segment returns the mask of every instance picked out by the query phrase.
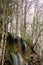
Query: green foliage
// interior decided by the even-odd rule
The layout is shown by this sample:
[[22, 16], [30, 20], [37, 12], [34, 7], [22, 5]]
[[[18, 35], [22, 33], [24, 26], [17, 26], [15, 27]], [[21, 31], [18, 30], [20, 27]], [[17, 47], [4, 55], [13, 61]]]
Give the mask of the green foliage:
[[13, 45], [9, 45], [8, 41], [7, 43], [6, 47], [6, 51], [14, 52], [14, 48]]

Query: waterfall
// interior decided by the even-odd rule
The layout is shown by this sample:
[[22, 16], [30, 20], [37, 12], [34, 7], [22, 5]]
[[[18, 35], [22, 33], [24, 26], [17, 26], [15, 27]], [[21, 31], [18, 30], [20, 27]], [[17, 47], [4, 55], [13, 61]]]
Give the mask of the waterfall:
[[23, 60], [20, 54], [18, 53], [16, 56], [14, 53], [10, 53], [10, 57], [11, 63], [13, 65], [23, 65]]
[[21, 47], [23, 54], [25, 54], [26, 57], [27, 55], [27, 45], [25, 41], [24, 40], [22, 44], [21, 42]]
[[13, 57], [11, 59], [12, 65], [18, 65], [17, 56], [13, 53], [11, 53], [11, 57]]
[[23, 60], [20, 54], [18, 52], [17, 57], [18, 61], [18, 65], [23, 65]]
[[[23, 38], [17, 37], [14, 39], [14, 42], [20, 44], [20, 49], [21, 47], [20, 51], [24, 54], [25, 58], [27, 55], [27, 42], [26, 44], [25, 40], [21, 39]], [[10, 61], [12, 61], [12, 65], [24, 65], [23, 60], [20, 53], [19, 52], [16, 56], [14, 53], [11, 53], [12, 60]], [[25, 64], [28, 65], [28, 63]]]
[[27, 51], [27, 42], [26, 44], [25, 39], [24, 41], [21, 37], [17, 36], [14, 38], [14, 42], [17, 43], [21, 46], [21, 51], [23, 51], [24, 55]]
[[25, 47], [25, 51], [27, 52], [27, 43], [25, 41], [23, 42]]
[[21, 47], [21, 50], [19, 50], [25, 54], [26, 54], [27, 50], [27, 42], [26, 44], [25, 39], [24, 41], [21, 37], [17, 36], [15, 39], [16, 43], [17, 41], [18, 43]]
[[28, 65], [27, 61], [26, 63], [25, 61], [25, 65]]

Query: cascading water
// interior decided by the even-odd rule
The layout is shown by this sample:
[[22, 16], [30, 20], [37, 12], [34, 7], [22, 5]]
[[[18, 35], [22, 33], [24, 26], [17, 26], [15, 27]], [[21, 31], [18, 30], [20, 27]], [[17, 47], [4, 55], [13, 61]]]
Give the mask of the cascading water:
[[18, 61], [18, 65], [23, 65], [23, 60], [20, 54], [18, 52], [17, 57]]
[[27, 61], [26, 63], [25, 61], [25, 65], [28, 65]]
[[24, 52], [22, 53], [26, 55], [24, 56], [27, 56], [27, 43], [24, 41], [26, 40], [24, 40], [20, 37], [18, 37], [18, 41], [21, 46], [21, 48], [20, 52]]
[[[20, 45], [20, 52], [24, 52], [23, 53], [26, 58], [27, 54], [27, 42], [26, 44], [25, 40], [21, 39], [23, 38], [18, 37], [17, 36], [14, 40], [15, 43]], [[24, 62], [22, 61], [24, 61], [21, 55], [21, 53], [17, 53], [16, 55], [13, 53], [11, 53], [12, 60], [10, 61], [12, 61], [12, 65], [24, 65]], [[25, 65], [28, 65], [28, 63], [25, 63]], [[15, 49], [16, 49], [16, 48], [15, 47]]]
[[27, 44], [24, 40], [23, 43], [25, 47], [25, 52], [27, 52]]
[[21, 54], [18, 53], [16, 56], [14, 53], [10, 53], [10, 57], [11, 63], [13, 65], [23, 65], [23, 60]]
[[13, 65], [18, 65], [17, 56], [13, 53], [11, 53], [12, 61], [11, 60], [12, 64]]
[[24, 55], [27, 56], [27, 45], [25, 41], [24, 40], [22, 44], [21, 42], [21, 49]]

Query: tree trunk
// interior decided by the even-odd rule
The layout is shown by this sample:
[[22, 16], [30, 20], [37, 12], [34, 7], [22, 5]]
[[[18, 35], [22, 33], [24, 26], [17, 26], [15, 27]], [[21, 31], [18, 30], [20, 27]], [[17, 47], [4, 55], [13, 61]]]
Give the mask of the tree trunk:
[[26, 37], [26, 10], [27, 4], [27, 0], [25, 0], [25, 4], [24, 11], [24, 37]]
[[4, 58], [5, 54], [6, 44], [7, 32], [7, 12], [6, 8], [7, 10], [6, 6], [4, 6], [3, 13], [3, 30], [1, 42], [2, 53], [1, 60], [1, 65], [4, 65]]
[[17, 2], [16, 13], [16, 35], [18, 35], [18, 0]]
[[21, 8], [20, 15], [21, 13], [20, 20], [20, 34], [22, 38], [23, 36], [23, 0], [21, 2], [21, 3], [20, 7], [21, 5], [20, 10]]
[[4, 40], [3, 44], [2, 55], [2, 65], [4, 65], [4, 59], [6, 47], [6, 43], [7, 35], [7, 25], [5, 23], [5, 31], [4, 38], [3, 42]]

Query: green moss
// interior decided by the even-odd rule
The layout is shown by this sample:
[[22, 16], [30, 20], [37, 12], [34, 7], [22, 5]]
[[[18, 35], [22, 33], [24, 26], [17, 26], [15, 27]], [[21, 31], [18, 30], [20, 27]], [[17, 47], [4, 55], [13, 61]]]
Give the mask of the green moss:
[[13, 45], [9, 45], [9, 43], [7, 43], [6, 48], [7, 51], [14, 52], [14, 46]]

